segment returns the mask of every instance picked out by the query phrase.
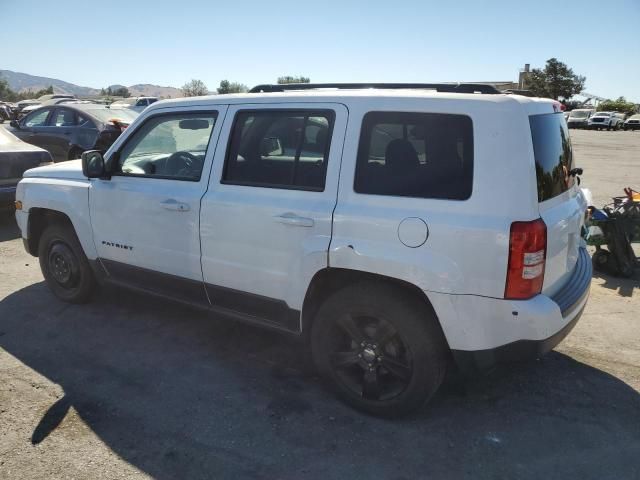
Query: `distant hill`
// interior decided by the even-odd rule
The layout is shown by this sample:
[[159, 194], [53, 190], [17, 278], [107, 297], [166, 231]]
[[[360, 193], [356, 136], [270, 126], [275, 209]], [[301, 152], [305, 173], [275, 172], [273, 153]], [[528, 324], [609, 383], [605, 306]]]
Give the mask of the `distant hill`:
[[39, 90], [53, 86], [55, 93], [73, 94], [79, 96], [92, 96], [100, 94], [100, 90], [88, 87], [84, 87], [53, 78], [36, 76], [8, 70], [0, 70], [0, 76], [6, 79], [11, 89], [16, 91]]
[[[17, 91], [34, 90], [39, 90], [53, 86], [54, 93], [73, 94], [80, 97], [88, 97], [100, 95], [100, 89], [75, 85], [68, 82], [53, 78], [36, 76], [9, 70], [0, 70], [0, 77], [6, 79], [11, 89]], [[182, 92], [179, 88], [161, 86], [149, 84], [138, 84], [126, 88], [128, 88], [132, 96], [155, 96], [169, 98], [173, 98], [182, 97]], [[112, 85], [111, 88], [118, 87], [123, 85]]]

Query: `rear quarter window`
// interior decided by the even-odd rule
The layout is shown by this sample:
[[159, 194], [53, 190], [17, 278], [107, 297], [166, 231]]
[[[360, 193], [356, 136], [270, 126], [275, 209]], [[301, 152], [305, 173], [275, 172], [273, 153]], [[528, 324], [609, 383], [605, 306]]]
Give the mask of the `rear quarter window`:
[[573, 186], [574, 177], [569, 174], [573, 167], [572, 149], [568, 129], [561, 113], [550, 113], [552, 114], [533, 115], [529, 117], [535, 160], [538, 197], [538, 201], [542, 202], [561, 194]]
[[466, 115], [399, 112], [368, 112], [363, 119], [355, 176], [354, 189], [356, 193], [408, 197], [460, 200], [469, 198], [472, 190], [473, 170], [473, 131], [471, 119]]

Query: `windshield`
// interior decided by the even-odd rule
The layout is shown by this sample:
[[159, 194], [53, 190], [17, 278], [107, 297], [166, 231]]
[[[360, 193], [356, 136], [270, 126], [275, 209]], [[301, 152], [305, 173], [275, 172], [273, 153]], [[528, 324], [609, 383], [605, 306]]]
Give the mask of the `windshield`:
[[601, 117], [609, 117], [611, 114], [608, 112], [599, 112], [594, 115], [594, 116]]
[[571, 112], [570, 113], [570, 118], [586, 118], [589, 116], [589, 112], [587, 111], [573, 111]]
[[113, 119], [119, 120], [123, 123], [131, 123], [138, 115], [138, 113], [132, 110], [126, 109], [112, 109], [104, 107], [100, 107], [86, 108], [86, 107], [81, 110], [95, 117], [102, 122], [108, 122]]

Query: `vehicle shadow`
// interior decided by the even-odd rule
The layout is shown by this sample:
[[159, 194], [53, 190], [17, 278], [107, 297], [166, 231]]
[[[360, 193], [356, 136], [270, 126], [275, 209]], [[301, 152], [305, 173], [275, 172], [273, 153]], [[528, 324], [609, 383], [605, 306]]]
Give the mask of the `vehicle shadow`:
[[616, 290], [619, 295], [623, 297], [632, 297], [634, 293], [634, 289], [640, 289], [640, 269], [636, 269], [633, 276], [630, 278], [612, 276], [594, 269], [593, 276], [605, 280], [601, 285], [603, 287], [612, 290]]
[[457, 382], [445, 385], [427, 408], [412, 417], [393, 421], [368, 417], [345, 406], [324, 390], [310, 367], [304, 344], [286, 337], [231, 322], [158, 299], [118, 290], [107, 290], [86, 306], [60, 304], [40, 282], [15, 292], [0, 302], [0, 346], [20, 361], [62, 387], [64, 394], [34, 426], [30, 442], [37, 444], [56, 434], [71, 406], [108, 447], [132, 465], [157, 479], [194, 478], [240, 479], [361, 478], [415, 479], [420, 478], [638, 478], [637, 456], [640, 449], [640, 395], [621, 380], [560, 353], [552, 353], [543, 360], [504, 369], [460, 386]]
[[14, 213], [12, 210], [4, 209], [0, 209], [0, 242], [2, 242], [20, 238], [20, 232], [15, 220]]

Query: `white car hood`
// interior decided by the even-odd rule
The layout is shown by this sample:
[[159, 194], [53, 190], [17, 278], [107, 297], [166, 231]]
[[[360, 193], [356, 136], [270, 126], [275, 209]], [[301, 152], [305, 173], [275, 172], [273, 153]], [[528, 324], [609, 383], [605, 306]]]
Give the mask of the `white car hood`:
[[27, 170], [23, 176], [26, 178], [38, 177], [47, 178], [54, 178], [78, 180], [86, 180], [86, 178], [83, 174], [81, 160], [71, 160], [52, 164]]

